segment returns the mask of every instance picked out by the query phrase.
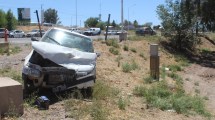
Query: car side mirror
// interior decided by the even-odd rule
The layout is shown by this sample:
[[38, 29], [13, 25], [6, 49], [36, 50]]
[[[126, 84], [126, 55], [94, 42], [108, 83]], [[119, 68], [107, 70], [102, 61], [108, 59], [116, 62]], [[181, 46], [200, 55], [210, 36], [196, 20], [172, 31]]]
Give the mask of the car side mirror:
[[101, 55], [101, 53], [100, 52], [96, 52], [97, 57], [100, 57]]
[[39, 41], [37, 38], [33, 37], [31, 37], [31, 41]]

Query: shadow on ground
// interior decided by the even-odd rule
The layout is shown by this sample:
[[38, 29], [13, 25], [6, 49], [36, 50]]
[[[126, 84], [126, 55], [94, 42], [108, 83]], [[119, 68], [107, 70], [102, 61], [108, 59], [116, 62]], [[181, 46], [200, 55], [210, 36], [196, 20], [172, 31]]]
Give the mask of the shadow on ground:
[[161, 41], [160, 44], [162, 47], [163, 48], [170, 53], [176, 55], [182, 55], [186, 57], [191, 63], [195, 63], [200, 65], [204, 67], [215, 68], [215, 51], [202, 51], [198, 53], [198, 54], [193, 51], [186, 50], [180, 51], [176, 51], [174, 47], [173, 48], [172, 44], [166, 41]]

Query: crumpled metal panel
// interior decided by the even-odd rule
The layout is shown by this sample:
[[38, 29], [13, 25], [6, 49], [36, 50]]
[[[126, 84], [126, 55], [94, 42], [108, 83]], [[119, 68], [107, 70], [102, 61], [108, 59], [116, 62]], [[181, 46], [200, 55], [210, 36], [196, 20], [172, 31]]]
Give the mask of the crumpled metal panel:
[[90, 72], [95, 68], [97, 55], [96, 54], [96, 53], [83, 52], [76, 49], [66, 47], [49, 43], [43, 42], [32, 42], [32, 46], [34, 50], [40, 54], [43, 58], [48, 59], [68, 69], [76, 70], [74, 71], [79, 72]]

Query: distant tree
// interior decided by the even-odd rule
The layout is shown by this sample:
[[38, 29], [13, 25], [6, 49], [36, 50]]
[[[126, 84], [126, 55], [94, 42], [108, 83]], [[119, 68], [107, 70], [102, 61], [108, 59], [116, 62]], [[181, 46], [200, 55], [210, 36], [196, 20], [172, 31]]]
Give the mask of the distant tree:
[[145, 27], [151, 27], [152, 26], [152, 22], [146, 22], [146, 23], [142, 25]]
[[98, 25], [99, 19], [100, 18], [95, 17], [91, 17], [89, 18], [84, 22], [86, 27], [96, 27], [97, 23]]
[[59, 21], [58, 13], [57, 10], [49, 8], [50, 9], [47, 9], [44, 13], [44, 22], [48, 23], [57, 24]]
[[129, 22], [128, 20], [124, 20], [124, 26], [126, 26], [130, 23]]
[[0, 9], [0, 28], [2, 28], [6, 27], [7, 22], [6, 17], [6, 15], [4, 11]]
[[215, 4], [215, 1], [213, 0], [206, 0], [208, 1], [204, 1], [202, 5], [200, 11], [201, 9], [201, 14], [200, 18], [201, 16], [201, 21], [203, 25], [205, 25], [208, 30], [215, 31], [215, 13], [214, 15], [215, 11], [215, 6], [214, 8]]
[[106, 25], [106, 23], [101, 21], [97, 23], [96, 27], [101, 28], [99, 29], [104, 30]]
[[117, 26], [115, 22], [115, 20], [113, 20], [111, 24], [114, 28]]
[[138, 27], [138, 23], [137, 20], [134, 20], [133, 24], [136, 29]]
[[17, 24], [17, 21], [11, 10], [8, 10], [6, 16], [7, 24], [7, 28], [9, 31], [15, 29]]

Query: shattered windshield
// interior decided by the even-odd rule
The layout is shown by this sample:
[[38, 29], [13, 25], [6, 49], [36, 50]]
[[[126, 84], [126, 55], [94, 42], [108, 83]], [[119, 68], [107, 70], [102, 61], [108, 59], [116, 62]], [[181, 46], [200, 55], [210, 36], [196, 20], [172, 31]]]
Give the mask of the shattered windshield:
[[43, 37], [41, 41], [50, 43], [55, 44], [57, 44], [65, 47], [74, 48], [81, 51], [86, 52], [93, 52], [93, 48], [91, 39], [89, 38], [84, 37], [76, 35], [76, 34], [71, 33], [55, 29], [50, 30], [44, 37]]

